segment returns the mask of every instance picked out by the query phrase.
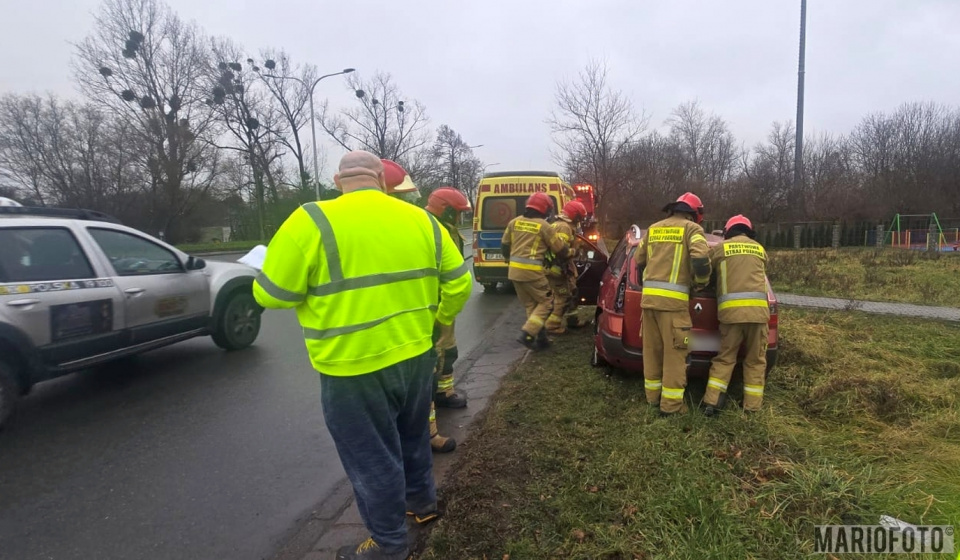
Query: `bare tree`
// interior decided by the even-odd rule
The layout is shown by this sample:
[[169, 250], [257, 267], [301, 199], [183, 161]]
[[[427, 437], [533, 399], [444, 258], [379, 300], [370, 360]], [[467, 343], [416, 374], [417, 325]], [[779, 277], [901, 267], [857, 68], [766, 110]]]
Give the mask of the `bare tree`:
[[138, 164], [139, 139], [124, 122], [112, 117], [94, 106], [63, 102], [54, 97], [25, 96], [21, 97], [9, 95], [0, 99], [0, 166], [6, 182], [30, 193], [30, 198], [40, 204], [48, 203], [62, 206], [91, 208], [130, 218], [135, 225], [148, 225], [137, 219], [137, 196], [145, 184], [143, 170]]
[[209, 153], [210, 147], [198, 138], [212, 133], [212, 113], [204, 102], [207, 97], [204, 87], [209, 70], [209, 57], [201, 32], [195, 25], [185, 23], [160, 0], [106, 0], [95, 18], [96, 31], [77, 46], [76, 75], [82, 89], [90, 99], [127, 120], [142, 136], [149, 147], [142, 163], [151, 176], [152, 210], [155, 226], [172, 240], [179, 237], [178, 224], [211, 185], [216, 173], [216, 154]]
[[334, 115], [327, 105], [323, 107], [319, 118], [322, 128], [339, 144], [346, 150], [363, 149], [382, 157], [402, 163], [413, 158], [414, 152], [428, 145], [430, 140], [428, 126], [429, 122], [423, 105], [416, 101], [405, 101], [401, 92], [389, 74], [380, 72], [367, 82], [353, 73], [348, 78], [348, 87], [356, 92], [359, 106], [346, 109]]
[[[287, 53], [283, 51], [266, 50], [261, 54], [265, 65], [262, 70], [251, 58], [246, 61], [254, 70], [258, 72], [267, 90], [277, 103], [284, 122], [282, 128], [278, 125], [275, 131], [278, 141], [284, 145], [296, 160], [300, 190], [307, 190], [314, 180], [319, 182], [319, 178], [312, 178], [306, 166], [305, 147], [300, 131], [309, 122], [310, 108], [309, 90], [301, 84], [312, 84], [317, 76], [317, 69], [311, 65], [294, 65]], [[289, 79], [284, 77], [295, 77], [302, 83]], [[318, 169], [322, 167], [318, 161]]]
[[446, 125], [441, 125], [438, 129], [433, 148], [433, 156], [437, 162], [438, 182], [444, 185], [451, 186], [464, 192], [470, 200], [474, 200], [483, 165], [481, 160], [475, 156], [471, 147], [462, 139], [461, 135]]
[[[645, 130], [648, 120], [642, 113], [638, 115], [624, 94], [609, 87], [607, 69], [604, 63], [594, 62], [586, 67], [574, 81], [558, 83], [555, 97], [556, 106], [547, 122], [551, 127], [554, 142], [558, 150], [555, 158], [574, 179], [593, 183], [601, 208], [607, 208], [606, 200], [608, 195], [614, 195], [622, 183], [622, 178], [617, 169], [617, 163], [623, 155]], [[601, 224], [606, 220], [605, 212], [599, 212]]]
[[719, 116], [706, 113], [696, 100], [680, 104], [672, 113], [667, 123], [670, 127], [670, 137], [679, 148], [685, 163], [687, 183], [684, 188], [720, 200], [728, 195], [727, 189], [733, 178], [736, 166], [740, 156], [734, 137], [725, 121]]

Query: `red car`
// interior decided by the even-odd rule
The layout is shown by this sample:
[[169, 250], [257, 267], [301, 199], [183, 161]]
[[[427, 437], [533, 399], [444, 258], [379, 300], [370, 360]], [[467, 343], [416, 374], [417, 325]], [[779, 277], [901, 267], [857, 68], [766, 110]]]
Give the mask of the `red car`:
[[[641, 272], [634, 263], [633, 253], [646, 231], [633, 226], [620, 242], [610, 256], [601, 281], [595, 319], [595, 343], [591, 363], [595, 366], [610, 365], [630, 371], [643, 372], [641, 326]], [[691, 376], [707, 377], [712, 357], [719, 351], [720, 341], [714, 284], [710, 284], [705, 290], [691, 294], [690, 307], [692, 322], [689, 372]], [[775, 365], [778, 345], [778, 319], [777, 300], [767, 280], [767, 294], [770, 313], [767, 359], [767, 372]], [[707, 234], [708, 245], [713, 246], [723, 241], [721, 236]]]

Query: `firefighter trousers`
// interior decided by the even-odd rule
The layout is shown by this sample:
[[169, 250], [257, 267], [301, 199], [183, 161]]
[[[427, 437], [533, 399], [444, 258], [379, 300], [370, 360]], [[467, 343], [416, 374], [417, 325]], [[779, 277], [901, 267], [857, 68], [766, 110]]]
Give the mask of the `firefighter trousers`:
[[545, 275], [533, 281], [513, 281], [518, 297], [526, 312], [527, 320], [521, 329], [529, 335], [536, 337], [544, 327], [547, 319], [550, 314], [552, 305], [552, 298], [549, 284]]
[[569, 279], [565, 276], [547, 276], [548, 282], [552, 296], [552, 310], [545, 324], [547, 331], [552, 334], [562, 334], [566, 331], [566, 326], [564, 318], [570, 305], [572, 297]]
[[[436, 370], [437, 382], [438, 387], [435, 392], [439, 396], [451, 396], [455, 393], [453, 371], [455, 362], [458, 358], [457, 342], [455, 336], [446, 347], [437, 351], [442, 352], [438, 357], [438, 366]], [[435, 345], [439, 339], [440, 333], [439, 329], [435, 327], [433, 334], [433, 341]], [[451, 323], [451, 328], [455, 330], [455, 323]]]
[[668, 414], [685, 412], [684, 393], [687, 382], [687, 363], [689, 338], [692, 322], [688, 311], [664, 311], [643, 309], [641, 333], [642, 339], [645, 392], [648, 403], [655, 405], [659, 402], [661, 412]]
[[712, 361], [704, 401], [705, 405], [716, 406], [721, 394], [726, 393], [732, 374], [737, 362], [739, 350], [744, 347], [743, 370], [744, 394], [743, 404], [744, 410], [758, 411], [762, 403], [766, 372], [766, 359], [768, 328], [767, 323], [743, 323], [725, 324], [721, 323], [719, 327], [721, 336], [721, 349]]

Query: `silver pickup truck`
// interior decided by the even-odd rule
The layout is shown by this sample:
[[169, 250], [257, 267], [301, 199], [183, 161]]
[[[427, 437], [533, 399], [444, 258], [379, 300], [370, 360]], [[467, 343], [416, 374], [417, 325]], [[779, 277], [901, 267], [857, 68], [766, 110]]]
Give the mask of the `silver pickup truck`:
[[18, 399], [37, 383], [92, 366], [208, 334], [216, 345], [231, 351], [250, 346], [259, 334], [262, 309], [253, 299], [251, 288], [256, 271], [242, 264], [210, 262], [186, 254], [140, 231], [122, 225], [109, 216], [92, 211], [50, 208], [0, 207], [0, 427], [11, 417]]

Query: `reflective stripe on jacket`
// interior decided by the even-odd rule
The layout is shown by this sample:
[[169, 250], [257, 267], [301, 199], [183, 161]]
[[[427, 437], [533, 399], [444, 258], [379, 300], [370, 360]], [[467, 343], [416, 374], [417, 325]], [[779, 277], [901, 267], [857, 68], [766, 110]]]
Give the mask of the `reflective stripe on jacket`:
[[768, 323], [769, 317], [765, 268], [766, 255], [764, 247], [744, 234], [726, 240], [712, 248], [710, 254], [713, 265], [717, 271], [717, 300], [718, 318], [721, 323]]
[[641, 308], [665, 311], [681, 311], [688, 309], [690, 288], [691, 284], [706, 284], [710, 278], [709, 250], [703, 229], [696, 223], [680, 215], [673, 215], [651, 226], [635, 251], [634, 258], [638, 266], [644, 267]]
[[553, 228], [542, 218], [527, 218], [522, 216], [513, 219], [508, 224], [501, 239], [505, 257], [509, 259], [508, 278], [512, 281], [532, 281], [545, 276], [544, 262], [546, 253], [549, 250], [564, 257], [569, 249], [560, 239]]
[[468, 298], [473, 285], [469, 269], [449, 235], [443, 235], [440, 224], [424, 210], [371, 188], [347, 193], [334, 200], [306, 204], [293, 212], [270, 242], [262, 271], [254, 283], [253, 293], [259, 304], [269, 308], [296, 308], [312, 364], [321, 373], [338, 376], [358, 375], [373, 372], [426, 352], [431, 347], [434, 321], [450, 324]]

